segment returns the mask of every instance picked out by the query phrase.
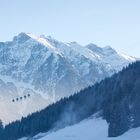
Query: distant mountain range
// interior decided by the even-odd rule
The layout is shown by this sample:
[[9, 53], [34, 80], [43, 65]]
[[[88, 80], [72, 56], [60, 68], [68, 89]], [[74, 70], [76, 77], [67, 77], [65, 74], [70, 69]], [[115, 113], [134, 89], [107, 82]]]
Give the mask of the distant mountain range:
[[0, 117], [4, 123], [8, 123], [12, 121], [20, 118], [38, 110], [42, 109], [48, 105], [60, 99], [60, 98], [67, 97], [83, 89], [100, 81], [106, 77], [108, 77], [117, 72], [121, 70], [129, 64], [137, 60], [135, 58], [119, 52], [109, 46], [102, 48], [94, 44], [83, 46], [75, 42], [67, 43], [61, 42], [56, 40], [51, 37], [46, 37], [42, 35], [38, 37], [31, 34], [21, 33], [14, 37], [12, 41], [4, 42], [0, 42], [0, 107], [3, 109], [0, 109]]

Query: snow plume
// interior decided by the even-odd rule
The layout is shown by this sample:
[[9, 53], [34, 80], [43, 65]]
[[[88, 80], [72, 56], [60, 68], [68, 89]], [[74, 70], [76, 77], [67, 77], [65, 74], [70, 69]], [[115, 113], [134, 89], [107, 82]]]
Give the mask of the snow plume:
[[[80, 104], [73, 101], [68, 101], [70, 102], [66, 102], [64, 106], [61, 107], [63, 108], [62, 111], [59, 116], [57, 120], [54, 124], [52, 128], [52, 131], [57, 131], [55, 130], [61, 129], [67, 126], [70, 126], [79, 122], [86, 118], [91, 116], [92, 115], [94, 114], [92, 113], [97, 113], [96, 110], [92, 110], [94, 109], [90, 106], [85, 105], [87, 104], [81, 104], [80, 106]], [[100, 115], [101, 117], [101, 112]]]
[[67, 105], [66, 105], [57, 122], [54, 124], [53, 129], [55, 132], [57, 130], [65, 127], [76, 123], [77, 121], [78, 123], [78, 114], [76, 112], [75, 107], [75, 103], [73, 102], [71, 102]]

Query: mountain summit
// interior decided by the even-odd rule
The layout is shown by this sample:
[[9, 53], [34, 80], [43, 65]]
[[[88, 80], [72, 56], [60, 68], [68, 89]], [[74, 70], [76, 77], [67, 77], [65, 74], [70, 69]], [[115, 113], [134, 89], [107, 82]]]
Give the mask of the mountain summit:
[[0, 112], [0, 117], [6, 124], [14, 120], [19, 119], [23, 116], [25, 116], [32, 112], [42, 109], [51, 103], [56, 101], [63, 97], [66, 97], [77, 92], [82, 89], [102, 80], [103, 79], [121, 70], [129, 64], [135, 61], [135, 58], [124, 54], [117, 51], [109, 46], [101, 48], [96, 45], [92, 44], [86, 45], [88, 46], [83, 46], [75, 42], [69, 43], [65, 43], [56, 40], [51, 37], [46, 37], [42, 35], [38, 37], [32, 34], [21, 33], [12, 39], [14, 41], [0, 43], [0, 106], [3, 108]]

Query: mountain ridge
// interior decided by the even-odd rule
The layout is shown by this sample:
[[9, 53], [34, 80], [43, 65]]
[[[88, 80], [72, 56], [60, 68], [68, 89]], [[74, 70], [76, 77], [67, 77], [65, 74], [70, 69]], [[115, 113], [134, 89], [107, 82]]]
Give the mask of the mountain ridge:
[[[127, 56], [127, 57], [119, 53], [113, 49], [109, 47], [103, 48], [96, 46], [97, 50], [90, 50], [87, 46], [83, 46], [75, 42], [68, 43], [64, 43], [56, 40], [51, 37], [46, 37], [42, 35], [38, 37], [31, 34], [21, 33], [14, 37], [12, 41], [4, 42], [0, 43], [0, 78], [2, 82], [0, 84], [0, 93], [1, 105], [5, 111], [4, 115], [2, 111], [0, 111], [0, 117], [4, 122], [8, 123], [16, 119], [20, 119], [22, 116], [26, 116], [31, 113], [38, 110], [42, 109], [51, 103], [56, 101], [64, 97], [67, 97], [83, 89], [100, 81], [106, 77], [108, 77], [115, 73], [119, 71], [124, 67], [136, 60], [135, 58]], [[30, 94], [29, 100], [21, 98], [29, 94]], [[14, 110], [12, 115], [6, 115], [10, 110]], [[91, 47], [95, 49], [95, 45], [93, 43]], [[13, 99], [17, 102], [12, 103]], [[10, 82], [10, 86], [6, 83]], [[38, 99], [38, 104], [35, 103]]]

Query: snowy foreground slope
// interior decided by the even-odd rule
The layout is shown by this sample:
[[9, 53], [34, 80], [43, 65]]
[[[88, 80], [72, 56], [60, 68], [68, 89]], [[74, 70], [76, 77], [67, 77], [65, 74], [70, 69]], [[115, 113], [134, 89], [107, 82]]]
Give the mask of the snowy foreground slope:
[[129, 56], [119, 52], [110, 47], [101, 48], [93, 44], [85, 46], [80, 45], [76, 42], [66, 43], [58, 41], [50, 37], [40, 36], [38, 37], [31, 34], [21, 33], [11, 41], [7, 42], [0, 42], [0, 108], [0, 117], [4, 123], [8, 123], [14, 120], [19, 119], [23, 116], [26, 116], [31, 113], [39, 110], [44, 108], [49, 104], [58, 100], [63, 97], [66, 97], [88, 86], [100, 81], [106, 77], [110, 76], [116, 72], [120, 71], [122, 68], [135, 61], [135, 58]]
[[[33, 138], [27, 139], [30, 140], [140, 140], [140, 128], [138, 128], [132, 129], [128, 131], [122, 135], [118, 137], [112, 138], [107, 137], [108, 133], [108, 125], [106, 121], [101, 118], [94, 118], [94, 117], [83, 121], [75, 125], [67, 127], [63, 129], [59, 130], [55, 132], [49, 132], [45, 134], [40, 134], [36, 136]], [[19, 140], [28, 140], [26, 139], [28, 138], [23, 138]]]

